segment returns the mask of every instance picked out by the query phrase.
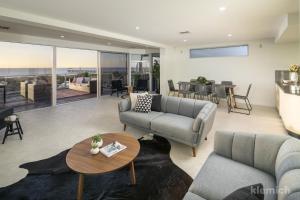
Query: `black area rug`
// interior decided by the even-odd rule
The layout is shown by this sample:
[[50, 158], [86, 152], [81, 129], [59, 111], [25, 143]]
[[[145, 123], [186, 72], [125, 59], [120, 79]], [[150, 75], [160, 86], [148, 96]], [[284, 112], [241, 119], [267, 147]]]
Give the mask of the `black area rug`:
[[[140, 140], [141, 149], [139, 154], [135, 161], [135, 166], [137, 182], [137, 186], [130, 186], [130, 180], [129, 169], [126, 167], [120, 170], [107, 174], [95, 176], [85, 176], [83, 199], [108, 200], [181, 200], [187, 191], [193, 179], [172, 162], [169, 155], [171, 147], [169, 142], [165, 139], [160, 137], [154, 137], [153, 140]], [[78, 179], [78, 175], [70, 170], [66, 164], [65, 159], [68, 149], [57, 155], [47, 159], [21, 165], [20, 167], [28, 170], [29, 172], [25, 178], [14, 184], [0, 189], [0, 199], [6, 199], [13, 200], [17, 199], [24, 200], [37, 200], [42, 199], [61, 200], [76, 199], [76, 195]]]

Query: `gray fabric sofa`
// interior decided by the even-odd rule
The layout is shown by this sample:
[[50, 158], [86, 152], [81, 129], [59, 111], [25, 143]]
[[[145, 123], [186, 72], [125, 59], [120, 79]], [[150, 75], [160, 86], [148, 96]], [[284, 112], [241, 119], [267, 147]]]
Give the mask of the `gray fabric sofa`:
[[272, 135], [239, 133], [221, 132], [216, 132], [215, 138], [214, 152], [210, 155], [189, 189], [188, 193], [185, 195], [184, 200], [220, 200], [239, 188], [259, 183], [263, 184], [265, 200], [300, 200], [300, 141], [294, 138], [287, 136]]
[[124, 125], [124, 132], [127, 124], [128, 125], [139, 128], [172, 140], [191, 146], [193, 151], [193, 156], [196, 156], [195, 147], [203, 141], [211, 130], [214, 120], [217, 106], [213, 103], [206, 101], [197, 100], [166, 96], [162, 96], [161, 105], [161, 112], [152, 111], [149, 113], [139, 113], [131, 110], [131, 104], [130, 99], [124, 99], [119, 102], [119, 116], [120, 120]]

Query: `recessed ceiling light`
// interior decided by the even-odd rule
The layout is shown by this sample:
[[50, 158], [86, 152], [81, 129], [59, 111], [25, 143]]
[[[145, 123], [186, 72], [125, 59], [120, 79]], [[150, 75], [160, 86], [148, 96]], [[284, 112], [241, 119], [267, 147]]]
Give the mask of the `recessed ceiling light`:
[[221, 6], [220, 8], [219, 6], [219, 10], [223, 12], [224, 11], [227, 9], [225, 6]]
[[184, 39], [183, 42], [187, 42], [187, 39]]
[[135, 27], [136, 30], [140, 30], [140, 27], [138, 26]]
[[226, 35], [229, 37], [231, 37], [234, 36], [230, 33]]
[[66, 37], [64, 35], [60, 35], [61, 39], [62, 38]]

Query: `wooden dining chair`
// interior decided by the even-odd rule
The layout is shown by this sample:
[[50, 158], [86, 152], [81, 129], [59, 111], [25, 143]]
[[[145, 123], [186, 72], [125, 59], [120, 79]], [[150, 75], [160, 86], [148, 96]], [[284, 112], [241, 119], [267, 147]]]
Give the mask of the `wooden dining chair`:
[[191, 86], [190, 82], [179, 82], [179, 84], [178, 97], [179, 97], [181, 93], [185, 99], [185, 97], [190, 98], [191, 98], [191, 96], [193, 92], [193, 91], [190, 90], [190, 86]]
[[[235, 106], [233, 111], [232, 109], [231, 112], [243, 114], [250, 115], [250, 114], [252, 110], [252, 106], [250, 102], [248, 96], [249, 98], [250, 89], [251, 91], [252, 84], [249, 84], [246, 95], [233, 95], [233, 98], [236, 99], [240, 99], [244, 101], [246, 106], [246, 108], [236, 106], [236, 108]], [[235, 109], [240, 110], [246, 110], [247, 112], [247, 113], [236, 111]]]
[[[233, 82], [231, 81], [221, 81], [221, 84], [224, 85], [233, 85]], [[227, 88], [226, 89], [226, 94], [229, 95], [230, 93], [229, 89], [230, 90], [231, 89]]]
[[175, 89], [175, 87], [173, 81], [174, 80], [168, 80], [169, 92], [168, 96], [170, 96], [170, 95], [173, 91], [173, 95], [176, 95], [174, 94], [178, 93], [178, 89]]
[[195, 89], [194, 95], [194, 99], [204, 99], [206, 98], [207, 100], [211, 100], [210, 85], [200, 84], [196, 84], [194, 89]]
[[227, 104], [228, 109], [228, 113], [230, 113], [232, 105], [231, 104], [231, 99], [226, 93], [226, 89], [225, 85], [219, 84], [215, 84], [214, 87], [213, 91], [215, 91], [212, 94], [212, 99], [214, 103], [218, 104], [220, 103], [220, 99], [225, 99]]

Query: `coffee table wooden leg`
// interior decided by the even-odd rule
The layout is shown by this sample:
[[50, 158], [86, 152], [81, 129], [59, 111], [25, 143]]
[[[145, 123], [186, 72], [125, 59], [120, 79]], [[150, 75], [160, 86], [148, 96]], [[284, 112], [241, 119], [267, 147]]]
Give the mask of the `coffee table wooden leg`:
[[77, 200], [82, 200], [83, 194], [84, 180], [84, 176], [83, 174], [79, 174], [78, 186], [77, 191]]
[[132, 185], [135, 185], [136, 183], [135, 171], [134, 166], [134, 162], [133, 161], [128, 165], [130, 165], [129, 168], [130, 166], [130, 171], [131, 181]]

